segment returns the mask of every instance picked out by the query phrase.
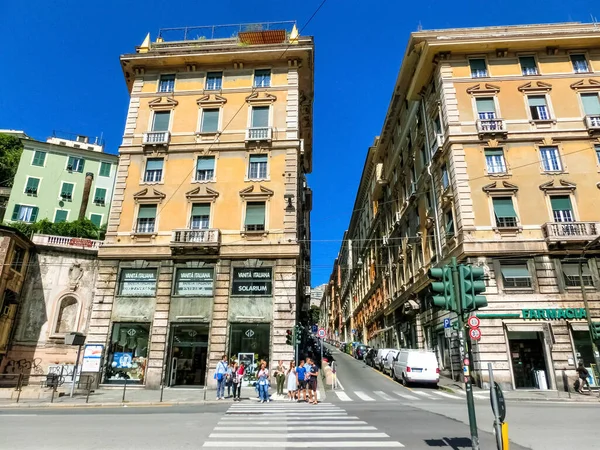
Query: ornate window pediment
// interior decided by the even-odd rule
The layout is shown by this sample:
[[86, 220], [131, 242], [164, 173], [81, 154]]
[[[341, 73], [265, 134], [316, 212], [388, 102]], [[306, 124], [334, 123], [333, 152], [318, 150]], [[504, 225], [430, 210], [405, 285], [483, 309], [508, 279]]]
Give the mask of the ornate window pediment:
[[509, 183], [503, 180], [500, 185], [496, 182], [486, 185], [481, 189], [489, 195], [514, 195], [518, 191], [518, 187], [516, 185]]
[[269, 105], [273, 103], [277, 100], [276, 96], [267, 92], [254, 92], [245, 98], [246, 102], [252, 105]]
[[499, 86], [486, 83], [482, 85], [480, 84], [475, 85], [467, 89], [466, 93], [473, 95], [494, 95], [501, 91]]
[[[274, 191], [271, 190], [261, 185], [252, 185], [240, 191], [239, 190], [239, 194], [243, 199], [251, 201], [255, 201], [266, 200], [274, 195]], [[258, 190], [254, 189], [258, 186]]]
[[206, 186], [202, 185], [193, 189], [185, 194], [188, 201], [191, 202], [214, 202], [219, 195], [217, 191], [211, 189]]
[[178, 105], [178, 101], [172, 98], [166, 97], [159, 97], [150, 101], [148, 104], [149, 108], [153, 110], [167, 110], [174, 109]]
[[196, 102], [200, 107], [208, 107], [212, 106], [217, 107], [223, 106], [227, 101], [227, 99], [217, 94], [207, 94], [197, 99]]
[[539, 186], [540, 190], [544, 191], [546, 195], [554, 193], [563, 193], [567, 192], [569, 193], [574, 192], [576, 188], [576, 184], [565, 180], [560, 179], [558, 185], [555, 185], [555, 180], [552, 180], [543, 184]]
[[518, 87], [518, 90], [523, 93], [530, 94], [539, 93], [541, 94], [550, 92], [552, 89], [552, 85], [539, 81], [535, 82], [529, 82], [522, 85]]
[[586, 80], [582, 79], [570, 85], [571, 89], [578, 91], [600, 91], [600, 81], [592, 79], [588, 79]]
[[160, 203], [166, 196], [165, 194], [155, 189], [151, 188], [146, 188], [134, 194], [133, 197], [135, 202], [141, 204], [145, 204]]

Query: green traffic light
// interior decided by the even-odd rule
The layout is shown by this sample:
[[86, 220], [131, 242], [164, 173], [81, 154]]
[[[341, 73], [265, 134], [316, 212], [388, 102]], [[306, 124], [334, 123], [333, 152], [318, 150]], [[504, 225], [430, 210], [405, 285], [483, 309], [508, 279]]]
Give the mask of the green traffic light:
[[469, 312], [487, 306], [487, 297], [478, 294], [485, 292], [486, 288], [484, 277], [485, 273], [483, 269], [484, 268], [465, 265], [461, 265], [459, 268], [459, 272], [461, 288], [461, 304], [463, 312]]
[[452, 281], [452, 273], [449, 266], [445, 266], [440, 268], [431, 268], [428, 272], [428, 277], [432, 280], [430, 287], [431, 298], [433, 305], [449, 311], [456, 311], [457, 306], [454, 291], [454, 287]]
[[596, 341], [600, 340], [600, 322], [592, 322], [592, 326], [591, 331], [593, 340]]

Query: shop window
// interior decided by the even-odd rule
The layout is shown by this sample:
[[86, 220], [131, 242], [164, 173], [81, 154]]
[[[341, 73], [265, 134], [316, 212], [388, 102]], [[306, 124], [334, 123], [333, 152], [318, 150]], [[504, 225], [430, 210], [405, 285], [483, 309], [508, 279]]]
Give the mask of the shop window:
[[233, 296], [272, 296], [272, 267], [261, 267], [259, 268], [233, 268], [232, 293]]
[[587, 369], [593, 364], [595, 364], [591, 342], [590, 343], [589, 331], [579, 331], [573, 330], [572, 334], [575, 351], [576, 358], [575, 365], [578, 365], [581, 360]]
[[[579, 265], [578, 263], [566, 263], [562, 262], [561, 265], [563, 275], [563, 279], [566, 287], [581, 287]], [[594, 287], [593, 278], [590, 269], [587, 263], [585, 263], [581, 266], [582, 268], [582, 275], [583, 285], [587, 287]]]
[[138, 384], [143, 384], [146, 370], [149, 341], [150, 323], [114, 323], [110, 343], [108, 348], [107, 365], [105, 380], [108, 383], [123, 383], [127, 378], [127, 383]]
[[232, 323], [230, 326], [230, 358], [235, 358], [240, 362], [244, 362], [247, 368], [247, 374], [251, 376], [254, 375], [261, 360], [269, 361], [270, 335], [270, 324], [250, 323]]
[[123, 269], [121, 271], [118, 294], [124, 296], [154, 296], [156, 291], [157, 274], [155, 269]]
[[501, 262], [501, 271], [504, 288], [532, 288], [532, 279], [526, 262]]
[[202, 268], [196, 269], [180, 268], [177, 269], [175, 279], [174, 294], [182, 296], [196, 296], [209, 297], [213, 296], [214, 272], [213, 268]]
[[77, 320], [79, 305], [78, 301], [73, 297], [69, 296], [63, 298], [60, 303], [54, 329], [54, 334], [64, 334], [68, 332], [77, 331]]

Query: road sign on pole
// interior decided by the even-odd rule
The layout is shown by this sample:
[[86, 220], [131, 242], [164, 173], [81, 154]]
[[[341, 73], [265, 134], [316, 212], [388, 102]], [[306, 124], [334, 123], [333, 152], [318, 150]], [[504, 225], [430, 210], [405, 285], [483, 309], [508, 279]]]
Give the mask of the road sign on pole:
[[325, 329], [324, 328], [320, 328], [318, 331], [318, 337], [323, 338], [325, 337], [326, 333]]
[[479, 328], [481, 323], [481, 320], [476, 316], [472, 316], [468, 318], [468, 324], [470, 328]]
[[451, 328], [451, 319], [449, 318], [445, 318], [444, 321], [444, 328], [447, 329], [447, 328]]
[[471, 328], [469, 331], [469, 335], [472, 340], [476, 340], [476, 341], [480, 340], [482, 336], [479, 328]]

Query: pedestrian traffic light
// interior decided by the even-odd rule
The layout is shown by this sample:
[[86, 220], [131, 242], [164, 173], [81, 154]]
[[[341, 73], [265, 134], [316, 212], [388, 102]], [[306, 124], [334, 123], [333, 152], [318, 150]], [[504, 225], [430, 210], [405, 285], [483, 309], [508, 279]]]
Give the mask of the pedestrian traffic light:
[[433, 280], [430, 286], [430, 290], [432, 302], [434, 305], [448, 311], [456, 311], [457, 306], [452, 278], [451, 268], [448, 265], [440, 268], [433, 268], [429, 269], [428, 274], [429, 279]]
[[594, 341], [596, 341], [600, 340], [600, 322], [592, 322], [591, 325], [592, 325], [591, 330], [592, 337]]
[[299, 343], [301, 342], [302, 338], [302, 329], [301, 325], [297, 325], [293, 328], [295, 329], [296, 342]]
[[485, 296], [479, 294], [485, 292], [486, 287], [484, 279], [484, 270], [480, 267], [474, 267], [470, 265], [460, 265], [459, 268], [461, 304], [463, 313], [468, 312], [487, 306], [487, 300]]
[[293, 345], [293, 332], [291, 329], [287, 329], [289, 330], [286, 330], [286, 344], [289, 345]]

